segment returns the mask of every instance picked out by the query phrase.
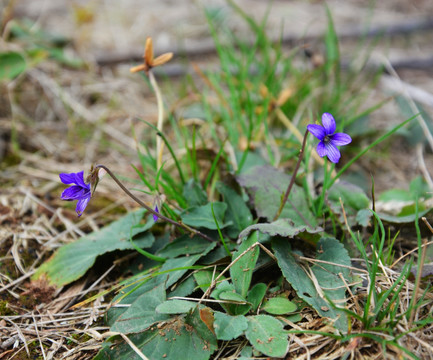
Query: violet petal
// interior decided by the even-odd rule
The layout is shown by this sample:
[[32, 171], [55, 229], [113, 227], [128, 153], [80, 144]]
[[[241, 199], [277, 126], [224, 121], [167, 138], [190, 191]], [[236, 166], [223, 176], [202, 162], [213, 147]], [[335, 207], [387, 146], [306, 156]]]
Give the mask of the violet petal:
[[80, 186], [87, 189], [90, 189], [90, 184], [86, 184], [84, 181], [84, 171], [81, 171], [75, 174], [76, 180], [76, 182], [75, 183]]
[[83, 189], [81, 186], [75, 185], [64, 190], [61, 195], [61, 199], [66, 200], [78, 200], [88, 195], [85, 194], [89, 191], [87, 189]]
[[320, 141], [317, 146], [317, 152], [320, 157], [325, 157], [323, 156], [327, 155], [327, 150], [324, 142], [322, 141]]
[[331, 141], [332, 143], [337, 146], [340, 146], [349, 144], [352, 140], [350, 136], [344, 133], [336, 133], [331, 136], [330, 135]]
[[331, 142], [327, 144], [326, 143], [326, 148], [327, 156], [330, 161], [337, 164], [341, 156], [340, 152], [336, 146]]
[[307, 126], [307, 130], [317, 138], [320, 140], [323, 140], [326, 135], [326, 133], [324, 127], [316, 124], [311, 124]]
[[91, 197], [90, 194], [89, 195], [79, 200], [78, 201], [76, 207], [76, 211], [78, 216], [81, 216], [85, 209], [87, 205], [90, 200]]
[[336, 125], [334, 117], [329, 113], [323, 113], [322, 118], [322, 124], [326, 132], [326, 135], [330, 135], [334, 133], [336, 129]]
[[60, 180], [65, 184], [69, 184], [76, 183], [75, 180], [76, 180], [75, 175], [75, 173], [61, 173], [60, 175], [59, 173]]

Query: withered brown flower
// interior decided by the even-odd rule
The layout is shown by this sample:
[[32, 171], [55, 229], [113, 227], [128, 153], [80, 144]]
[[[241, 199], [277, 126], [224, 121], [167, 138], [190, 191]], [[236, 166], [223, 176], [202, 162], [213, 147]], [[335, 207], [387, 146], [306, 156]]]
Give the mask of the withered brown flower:
[[156, 58], [154, 58], [153, 49], [153, 43], [151, 37], [147, 37], [145, 46], [145, 50], [143, 58], [144, 58], [144, 63], [137, 66], [131, 68], [129, 72], [136, 73], [134, 72], [144, 71], [147, 73], [151, 68], [162, 65], [166, 63], [171, 60], [173, 56], [172, 52], [162, 54]]

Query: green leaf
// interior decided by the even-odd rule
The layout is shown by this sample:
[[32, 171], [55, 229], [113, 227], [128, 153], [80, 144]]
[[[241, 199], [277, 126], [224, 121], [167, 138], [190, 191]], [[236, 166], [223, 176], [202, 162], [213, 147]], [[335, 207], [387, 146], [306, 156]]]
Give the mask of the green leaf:
[[209, 242], [198, 236], [190, 237], [187, 233], [172, 242], [166, 245], [163, 249], [158, 252], [158, 256], [168, 258], [172, 258], [176, 257], [180, 255], [186, 255], [188, 256], [192, 254], [202, 253], [209, 248]]
[[237, 293], [232, 291], [223, 291], [219, 293], [218, 298], [221, 300], [225, 300], [238, 302], [242, 302], [246, 303], [246, 299], [244, 297]]
[[176, 314], [187, 313], [192, 309], [193, 309], [198, 306], [198, 303], [190, 301], [174, 299], [173, 300], [169, 300], [164, 302], [157, 306], [155, 310], [157, 313], [164, 314]]
[[[198, 285], [203, 292], [206, 292], [212, 282], [212, 280], [218, 276], [219, 272], [214, 273], [213, 271], [207, 270], [200, 270], [202, 271], [195, 272], [193, 275]], [[221, 278], [225, 280], [225, 277]]]
[[11, 80], [18, 76], [26, 70], [26, 61], [20, 53], [16, 52], [5, 52], [0, 54], [0, 81], [5, 80]]
[[300, 322], [303, 318], [304, 317], [300, 314], [302, 313], [294, 313], [296, 314], [292, 314], [284, 317], [286, 318], [286, 319], [294, 323]]
[[[233, 284], [226, 280], [219, 283], [211, 294], [211, 297], [218, 300], [227, 300], [241, 302], [246, 302], [246, 299], [239, 294], [236, 293], [235, 289]], [[232, 315], [243, 315], [247, 313], [251, 308], [251, 304], [237, 304], [219, 303], [226, 311], [228, 313]]]
[[368, 209], [361, 209], [363, 210], [359, 210], [356, 215], [356, 222], [360, 225], [364, 227], [367, 227], [370, 223], [370, 219], [372, 216], [372, 212]]
[[254, 359], [253, 354], [253, 348], [250, 346], [244, 346], [241, 351], [240, 353], [240, 357], [236, 360], [252, 360]]
[[428, 184], [419, 176], [412, 180], [409, 186], [409, 190], [397, 189], [392, 189], [384, 192], [379, 195], [378, 200], [385, 202], [413, 202], [418, 199], [431, 197], [430, 190]]
[[[206, 205], [198, 207], [194, 207], [189, 209], [181, 215], [182, 222], [189, 226], [206, 228], [213, 230], [217, 230], [217, 226], [213, 217], [212, 213], [211, 204], [209, 203]], [[220, 228], [223, 228], [231, 224], [231, 223], [224, 224], [224, 216], [227, 208], [227, 204], [220, 202], [214, 202], [213, 205], [215, 216]]]
[[347, 283], [351, 283], [348, 268], [338, 265], [350, 266], [351, 262], [347, 252], [341, 243], [334, 239], [330, 238], [322, 238], [318, 244], [318, 259], [323, 260], [330, 263], [320, 263], [311, 267], [311, 269], [323, 294], [319, 293], [310, 277], [304, 270], [305, 264], [301, 266], [292, 255], [290, 245], [285, 239], [277, 238], [272, 240], [272, 244], [278, 264], [286, 280], [290, 283], [297, 293], [299, 297], [312, 306], [321, 316], [329, 318], [335, 322], [334, 326], [344, 332], [347, 331], [347, 316], [343, 311], [334, 308], [326, 299], [326, 297], [334, 302], [337, 307], [345, 307], [345, 284], [339, 276], [340, 272], [344, 277]]
[[268, 356], [277, 357], [283, 357], [287, 352], [289, 345], [287, 333], [284, 331], [282, 323], [273, 317], [266, 315], [247, 316], [248, 322], [248, 327], [245, 334], [252, 346], [259, 351]]
[[[246, 172], [250, 169], [257, 166], [262, 166], [268, 164], [266, 160], [255, 152], [248, 151], [241, 170], [240, 173], [241, 174]], [[244, 156], [244, 152], [239, 151], [235, 151], [235, 155], [238, 165]]]
[[165, 284], [161, 282], [161, 284], [149, 291], [138, 297], [130, 306], [116, 321], [111, 327], [111, 331], [115, 331], [127, 334], [139, 332], [145, 330], [153, 324], [157, 322], [169, 319], [169, 315], [158, 313], [156, 311], [157, 306], [166, 301]]
[[240, 232], [247, 227], [252, 224], [252, 215], [249, 209], [240, 195], [234, 190], [223, 183], [218, 182], [216, 187], [220, 194], [222, 194], [224, 201], [227, 205], [226, 220], [230, 221], [234, 224], [228, 227], [227, 230], [229, 232], [229, 236], [234, 238], [237, 237]]
[[121, 288], [119, 292], [114, 298], [111, 302], [118, 304], [124, 304], [129, 306], [127, 307], [122, 306], [118, 307], [113, 306], [108, 309], [105, 319], [107, 324], [111, 327], [123, 313], [132, 307], [135, 301], [140, 301], [140, 296], [142, 296], [147, 292], [151, 291], [159, 285], [164, 282], [165, 278], [161, 276], [152, 278], [148, 276], [144, 278], [139, 276], [134, 276], [126, 281], [124, 287]]
[[175, 284], [170, 288], [171, 292], [169, 293], [168, 297], [176, 297], [174, 296], [184, 297], [188, 296], [195, 290], [196, 284], [194, 277], [188, 277], [188, 278], [179, 283], [179, 282]]
[[[188, 267], [192, 266], [203, 255], [195, 255], [193, 256], [176, 258], [174, 259], [168, 259], [158, 270], [151, 274], [147, 274], [141, 277], [137, 276], [130, 280], [131, 284], [128, 288], [124, 289], [120, 295], [113, 300], [117, 301], [121, 295], [122, 297], [121, 304], [128, 304], [129, 306], [127, 311], [132, 312], [139, 312], [143, 305], [142, 297], [147, 297], [146, 293], [153, 290], [153, 289], [163, 283], [166, 289], [171, 287], [174, 284], [188, 271]], [[135, 329], [136, 323], [134, 317], [122, 320], [121, 316], [125, 313], [125, 307], [120, 308], [112, 308], [108, 311], [107, 318], [108, 318], [107, 322], [112, 326], [119, 321], [123, 322], [119, 326], [127, 327]], [[164, 298], [159, 302], [162, 303], [165, 299], [165, 293]], [[158, 272], [160, 274], [153, 275]], [[155, 307], [160, 304], [159, 303], [155, 305]], [[127, 324], [131, 321], [131, 325]]]
[[[229, 261], [231, 257], [229, 257], [224, 247], [220, 246], [211, 251], [210, 253], [201, 259], [203, 265], [213, 265], [221, 263], [227, 261]], [[231, 248], [235, 245], [232, 243], [228, 243], [229, 248]]]
[[[405, 224], [414, 223], [416, 219], [416, 214], [414, 213], [409, 215], [401, 216], [396, 216], [388, 214], [382, 213], [377, 213], [378, 217], [383, 221], [393, 224]], [[418, 212], [418, 219], [430, 213], [433, 209], [433, 208], [431, 208]]]
[[[351, 226], [357, 225], [356, 218], [359, 211], [368, 209], [370, 205], [370, 200], [362, 189], [355, 185], [345, 181], [340, 181], [333, 184], [328, 193], [328, 200], [333, 213], [339, 215], [339, 220], [344, 223], [345, 219], [345, 216]], [[344, 214], [340, 202], [340, 198], [344, 207]]]
[[234, 285], [227, 280], [226, 280], [218, 283], [215, 288], [211, 293], [211, 297], [212, 297], [215, 299], [220, 299], [219, 295], [223, 292], [231, 292], [235, 293], [235, 290]]
[[235, 339], [242, 335], [248, 326], [248, 322], [246, 316], [232, 316], [219, 312], [214, 312], [214, 327], [217, 339], [220, 340], [225, 340], [227, 341]]
[[[207, 345], [207, 349], [211, 350], [211, 354], [217, 347], [217, 340], [215, 334], [210, 330], [208, 326], [209, 324], [204, 322], [200, 315], [200, 312], [198, 308], [195, 308], [195, 310], [187, 315], [185, 319], [185, 323], [193, 327], [197, 334]], [[187, 356], [185, 359], [189, 359]], [[207, 309], [211, 310], [208, 308], [204, 308]]]
[[388, 202], [402, 202], [413, 201], [413, 197], [411, 193], [409, 191], [401, 189], [391, 189], [380, 194], [378, 198], [379, 201]]
[[[56, 251], [54, 255], [37, 270], [33, 277], [35, 279], [45, 276], [51, 284], [59, 286], [65, 285], [80, 278], [94, 263], [97, 257], [100, 255], [117, 250], [133, 249], [134, 247], [129, 240], [131, 236], [144, 232], [152, 226], [154, 222], [149, 222], [143, 227], [132, 228], [139, 223], [146, 210], [140, 210], [131, 213], [105, 227], [101, 230], [87, 235], [72, 243], [63, 246]], [[154, 237], [151, 233], [146, 233], [134, 238], [135, 245], [141, 248], [147, 248], [153, 245]]]
[[[148, 359], [181, 360], [187, 360], [191, 359], [198, 360], [207, 360], [216, 349], [216, 341], [210, 342], [202, 338], [194, 327], [186, 326], [183, 320], [179, 318], [168, 323], [159, 329], [149, 330], [143, 333], [131, 335], [129, 338]], [[107, 341], [94, 359], [99, 360], [115, 359], [118, 360], [139, 360], [141, 359], [128, 344]]]
[[[274, 218], [279, 208], [283, 194], [284, 194], [290, 181], [290, 176], [270, 166], [256, 166], [236, 177], [241, 186], [245, 188], [251, 199], [258, 216], [265, 218], [270, 221]], [[280, 216], [281, 219], [290, 219], [294, 222], [295, 226], [304, 225], [308, 225], [313, 228], [317, 225], [317, 221], [309, 207], [305, 193], [301, 187], [294, 185], [291, 192], [288, 203], [286, 203]]]
[[258, 283], [253, 286], [253, 287], [249, 292], [247, 298], [248, 302], [252, 304], [252, 311], [254, 311], [255, 312], [262, 301], [266, 293], [267, 289], [267, 288], [266, 284], [262, 283]]
[[184, 185], [183, 194], [183, 195], [189, 207], [192, 207], [206, 205], [208, 202], [208, 200], [206, 192], [204, 191], [199, 183], [192, 179], [191, 179]]
[[[203, 254], [197, 254], [197, 255], [181, 257], [173, 259], [168, 259], [160, 269], [161, 272], [166, 271], [168, 272], [168, 279], [166, 282], [166, 288], [168, 288], [178, 281], [188, 270], [187, 268], [194, 265], [200, 258], [202, 256], [210, 250], [206, 250]], [[209, 244], [209, 248], [213, 248], [216, 244], [214, 243]], [[171, 271], [178, 268], [186, 268], [184, 269], [177, 270]], [[159, 276], [167, 277], [167, 274], [163, 274]]]
[[[239, 294], [244, 298], [247, 296], [251, 281], [253, 272], [259, 255], [259, 248], [256, 246], [243, 255], [230, 269], [230, 275], [236, 291]], [[256, 242], [257, 235], [254, 234], [240, 244], [239, 250], [234, 253], [232, 257], [232, 262], [240, 255]]]
[[333, 184], [329, 191], [328, 195], [328, 199], [335, 202], [339, 204], [341, 209], [341, 207], [339, 199], [341, 198], [345, 207], [346, 213], [350, 209], [356, 211], [367, 208], [369, 207], [370, 201], [364, 191], [359, 187], [355, 185], [345, 181], [340, 181]]
[[273, 237], [278, 236], [289, 238], [293, 238], [300, 233], [306, 232], [310, 234], [315, 234], [324, 230], [320, 227], [317, 227], [313, 229], [305, 225], [295, 225], [292, 220], [288, 219], [278, 219], [277, 221], [270, 223], [261, 223], [250, 226], [244, 230], [240, 233], [239, 238], [241, 239], [249, 235], [250, 232], [256, 230], [269, 235]]
[[281, 315], [291, 313], [296, 311], [298, 306], [294, 303], [285, 298], [281, 297], [274, 297], [265, 302], [261, 309], [264, 310], [269, 313], [275, 315]]

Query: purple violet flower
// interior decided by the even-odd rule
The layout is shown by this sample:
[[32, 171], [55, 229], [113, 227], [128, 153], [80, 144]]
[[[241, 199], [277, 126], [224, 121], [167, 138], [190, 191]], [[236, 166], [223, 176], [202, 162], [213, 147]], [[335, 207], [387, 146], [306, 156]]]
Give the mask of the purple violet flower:
[[61, 180], [64, 184], [75, 184], [64, 190], [61, 195], [62, 200], [72, 201], [77, 200], [76, 211], [78, 216], [80, 217], [84, 211], [91, 197], [91, 189], [90, 184], [85, 183], [84, 180], [83, 171], [75, 173], [61, 173], [59, 176]]
[[307, 126], [308, 131], [321, 141], [317, 144], [317, 152], [320, 157], [328, 156], [329, 160], [334, 163], [338, 163], [341, 156], [340, 152], [337, 146], [348, 145], [352, 140], [350, 136], [344, 133], [334, 133], [336, 129], [336, 125], [334, 117], [329, 113], [323, 113], [322, 118], [322, 122], [323, 126], [315, 124], [311, 124]]

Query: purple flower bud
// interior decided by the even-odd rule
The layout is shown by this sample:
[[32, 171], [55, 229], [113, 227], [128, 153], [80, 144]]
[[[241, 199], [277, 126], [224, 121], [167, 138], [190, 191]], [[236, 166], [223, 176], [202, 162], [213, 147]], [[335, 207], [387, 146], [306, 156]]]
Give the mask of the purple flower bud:
[[322, 122], [323, 126], [315, 124], [311, 124], [307, 126], [308, 131], [321, 141], [317, 144], [317, 152], [320, 157], [328, 156], [329, 160], [334, 163], [338, 163], [341, 156], [340, 152], [337, 146], [348, 145], [352, 140], [350, 136], [344, 133], [334, 133], [336, 129], [336, 124], [333, 116], [327, 112], [322, 115]]
[[[154, 214], [153, 213], [153, 218], [155, 222], [158, 220], [158, 216]], [[159, 213], [159, 210], [157, 204], [154, 209], [155, 212]]]

